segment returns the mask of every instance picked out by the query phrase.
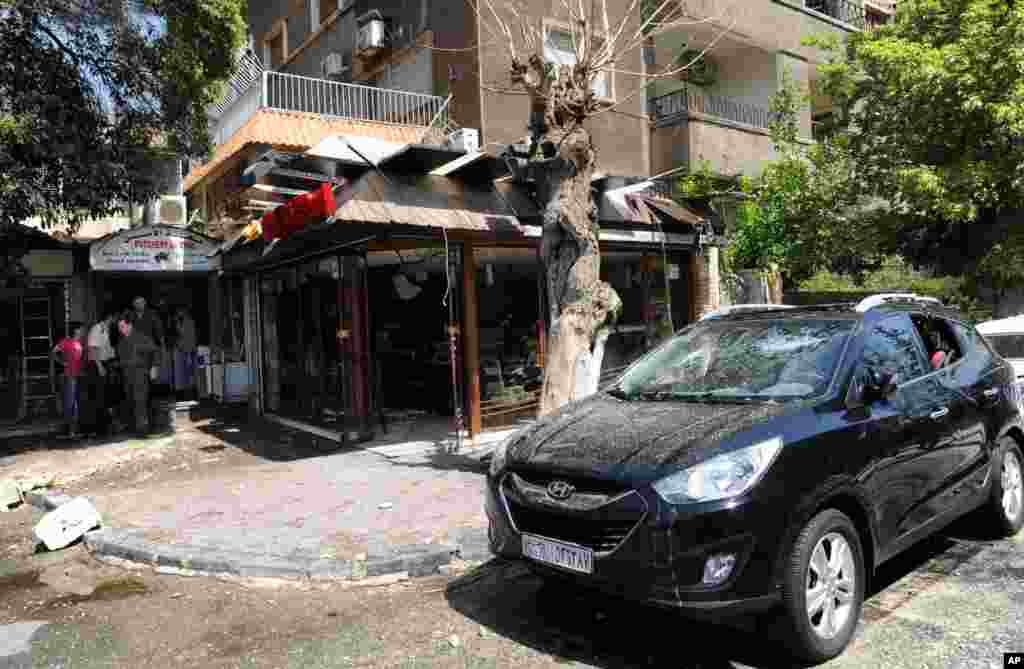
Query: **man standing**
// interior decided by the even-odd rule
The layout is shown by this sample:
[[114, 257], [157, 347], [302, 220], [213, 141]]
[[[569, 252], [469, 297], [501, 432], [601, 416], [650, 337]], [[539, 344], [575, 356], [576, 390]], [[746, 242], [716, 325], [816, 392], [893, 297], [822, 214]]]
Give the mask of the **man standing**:
[[176, 331], [174, 373], [175, 390], [180, 399], [191, 399], [194, 380], [194, 364], [197, 344], [196, 337], [195, 323], [186, 308], [182, 307], [177, 310], [176, 319]]
[[122, 336], [117, 347], [118, 356], [120, 360], [125, 389], [126, 401], [130, 407], [136, 432], [142, 437], [148, 432], [149, 422], [149, 384], [154, 358], [159, 350], [150, 337], [130, 319], [119, 322], [119, 329]]
[[97, 434], [107, 431], [111, 424], [107, 388], [111, 364], [115, 354], [111, 344], [110, 327], [114, 320], [114, 315], [111, 311], [90, 328], [86, 343], [86, 362], [81, 393], [82, 403], [80, 409], [82, 416], [82, 428], [86, 434]]
[[68, 436], [73, 438], [78, 436], [79, 405], [79, 382], [83, 365], [83, 343], [84, 329], [81, 323], [70, 323], [71, 336], [61, 339], [53, 349], [52, 354], [64, 364], [63, 405], [64, 418], [67, 424]]
[[162, 321], [159, 315], [154, 310], [147, 308], [147, 303], [145, 298], [138, 296], [133, 299], [134, 319], [133, 327], [149, 337], [158, 347], [164, 346], [164, 330]]

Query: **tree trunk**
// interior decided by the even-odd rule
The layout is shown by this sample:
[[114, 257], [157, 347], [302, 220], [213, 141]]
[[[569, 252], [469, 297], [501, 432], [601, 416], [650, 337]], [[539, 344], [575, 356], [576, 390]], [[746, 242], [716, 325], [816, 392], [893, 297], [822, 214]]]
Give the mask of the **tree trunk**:
[[621, 309], [621, 301], [612, 287], [600, 279], [599, 227], [591, 187], [596, 155], [588, 130], [579, 125], [570, 129], [548, 128], [541, 140], [551, 157], [531, 162], [530, 167], [542, 210], [543, 232], [541, 253], [545, 271], [551, 324], [539, 414], [544, 415], [593, 391], [603, 356], [603, 345], [593, 346], [599, 330], [617, 317]]

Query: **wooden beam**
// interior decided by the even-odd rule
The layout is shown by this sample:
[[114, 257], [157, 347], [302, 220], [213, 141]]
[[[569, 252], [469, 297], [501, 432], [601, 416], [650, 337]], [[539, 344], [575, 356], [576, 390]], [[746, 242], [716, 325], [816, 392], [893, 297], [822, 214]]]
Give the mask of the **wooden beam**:
[[478, 296], [476, 280], [476, 268], [473, 243], [468, 241], [462, 244], [463, 287], [463, 308], [462, 327], [464, 347], [464, 356], [467, 380], [466, 391], [468, 414], [467, 425], [471, 439], [475, 439], [482, 431], [480, 378]]

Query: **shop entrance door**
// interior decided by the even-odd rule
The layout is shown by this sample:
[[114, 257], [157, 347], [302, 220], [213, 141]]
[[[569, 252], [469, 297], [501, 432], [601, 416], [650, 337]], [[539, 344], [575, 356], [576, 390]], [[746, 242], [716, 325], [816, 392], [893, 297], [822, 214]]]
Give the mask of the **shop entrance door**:
[[365, 431], [368, 411], [368, 397], [365, 261], [361, 256], [345, 255], [327, 257], [264, 273], [260, 281], [264, 396], [266, 409], [270, 412], [342, 433], [346, 438], [355, 439]]

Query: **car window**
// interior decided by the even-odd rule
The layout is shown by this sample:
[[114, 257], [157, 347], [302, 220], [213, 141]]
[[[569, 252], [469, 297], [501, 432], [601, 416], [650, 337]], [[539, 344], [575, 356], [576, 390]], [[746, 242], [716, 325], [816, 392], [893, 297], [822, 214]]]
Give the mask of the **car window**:
[[964, 368], [959, 375], [961, 384], [967, 385], [971, 384], [991, 366], [993, 356], [984, 338], [973, 328], [961, 323], [954, 323], [953, 327], [963, 343], [967, 351], [967, 356], [964, 362]]
[[[1011, 359], [1024, 359], [1024, 334], [996, 334], [991, 335], [986, 335], [985, 338], [995, 351], [1004, 358]], [[978, 345], [984, 347], [984, 342], [979, 341]]]
[[954, 330], [951, 323], [942, 318], [920, 314], [912, 314], [911, 319], [925, 347], [926, 358], [932, 370], [950, 367], [965, 358], [961, 342]]
[[917, 335], [911, 322], [906, 316], [898, 316], [884, 320], [873, 327], [866, 336], [858, 373], [858, 378], [871, 378], [875, 373], [886, 372], [897, 375], [897, 383], [903, 384], [928, 372]]

